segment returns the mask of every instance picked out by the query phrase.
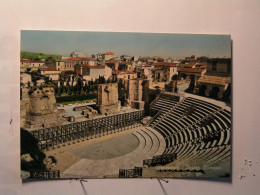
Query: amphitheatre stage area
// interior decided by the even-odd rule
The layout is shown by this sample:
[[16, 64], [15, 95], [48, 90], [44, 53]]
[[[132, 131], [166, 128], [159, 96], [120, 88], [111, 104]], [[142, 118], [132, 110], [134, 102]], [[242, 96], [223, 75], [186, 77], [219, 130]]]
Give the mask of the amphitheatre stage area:
[[[123, 108], [120, 113], [108, 115], [101, 115], [93, 119], [85, 120], [80, 120], [77, 122], [67, 123], [59, 128], [56, 127], [45, 129], [45, 133], [35, 130], [31, 132], [36, 138], [45, 137], [50, 137], [38, 143], [43, 152], [49, 159], [48, 166], [50, 171], [59, 170], [59, 176], [62, 178], [124, 178], [177, 177], [229, 177], [230, 173], [230, 167], [231, 111], [229, 106], [222, 102], [211, 99], [190, 94], [181, 94], [182, 97], [176, 99], [176, 94], [165, 93], [161, 93], [157, 100], [153, 102], [150, 109], [153, 114], [149, 117], [144, 116], [144, 112], [135, 109]], [[74, 130], [67, 134], [67, 138], [62, 137], [62, 130], [63, 128], [65, 133], [74, 128]], [[61, 136], [57, 138], [51, 137], [54, 133]], [[70, 105], [65, 108], [73, 112]], [[120, 124], [121, 119], [124, 119], [124, 123]], [[77, 108], [80, 105], [73, 105]]]

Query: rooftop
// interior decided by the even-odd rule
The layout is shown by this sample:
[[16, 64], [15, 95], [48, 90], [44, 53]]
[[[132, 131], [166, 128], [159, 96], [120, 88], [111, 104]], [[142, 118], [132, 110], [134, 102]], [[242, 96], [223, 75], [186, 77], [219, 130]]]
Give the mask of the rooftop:
[[179, 71], [181, 72], [186, 72], [197, 73], [201, 73], [207, 69], [192, 68], [184, 68]]
[[114, 55], [114, 53], [110, 51], [105, 53], [103, 54], [105, 55]]
[[114, 64], [118, 62], [118, 60], [111, 60], [106, 62], [106, 63], [110, 64]]
[[96, 60], [92, 58], [82, 57], [72, 57], [65, 59], [68, 61], [94, 61]]
[[85, 64], [81, 64], [80, 67], [86, 67], [90, 69], [105, 69], [105, 67], [99, 66], [93, 66]]
[[132, 65], [132, 62], [130, 61], [121, 61], [120, 64], [123, 64]]
[[225, 77], [215, 76], [205, 75], [203, 76], [199, 79], [198, 80], [199, 83], [217, 84], [218, 85], [226, 85], [227, 83], [231, 83], [231, 77]]
[[178, 63], [174, 63], [164, 62], [157, 62], [159, 63], [154, 63], [155, 66], [159, 66], [170, 67], [176, 67]]
[[112, 71], [112, 74], [135, 74], [135, 72], [129, 71]]

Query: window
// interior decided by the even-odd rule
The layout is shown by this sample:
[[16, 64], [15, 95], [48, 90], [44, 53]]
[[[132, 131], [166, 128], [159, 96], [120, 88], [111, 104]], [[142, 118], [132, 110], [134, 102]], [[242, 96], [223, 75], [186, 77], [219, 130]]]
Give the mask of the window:
[[212, 65], [212, 71], [216, 71], [217, 67], [217, 65], [218, 64], [214, 63]]
[[227, 71], [230, 72], [231, 72], [231, 64], [227, 64]]

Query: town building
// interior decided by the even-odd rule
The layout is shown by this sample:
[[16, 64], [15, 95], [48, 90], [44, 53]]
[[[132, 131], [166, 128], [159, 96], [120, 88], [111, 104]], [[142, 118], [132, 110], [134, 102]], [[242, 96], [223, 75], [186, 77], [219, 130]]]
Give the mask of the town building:
[[190, 75], [193, 75], [195, 80], [199, 79], [202, 76], [206, 73], [206, 69], [194, 68], [184, 68], [179, 71], [179, 77], [181, 78], [188, 79], [192, 76]]
[[110, 60], [105, 63], [106, 65], [106, 66], [110, 67], [112, 70], [118, 70], [119, 66], [119, 61], [117, 60]]
[[64, 60], [57, 60], [56, 63], [56, 67], [55, 68], [59, 71], [65, 71], [65, 64]]
[[53, 58], [52, 57], [48, 57], [45, 61], [45, 67], [48, 68], [56, 68], [56, 60]]
[[20, 69], [23, 73], [24, 72], [28, 70], [29, 71], [38, 70], [38, 68], [43, 67], [45, 64], [45, 62], [40, 60], [22, 60], [24, 59], [20, 60]]
[[231, 60], [230, 58], [213, 58], [208, 60], [207, 71], [207, 75], [222, 76], [231, 76], [231, 71], [232, 67]]
[[152, 69], [153, 79], [156, 82], [164, 82], [169, 83], [172, 79], [173, 75], [178, 75], [177, 66], [178, 65], [174, 63], [160, 62], [154, 64], [154, 68]]
[[117, 80], [128, 80], [137, 78], [137, 74], [135, 72], [131, 71], [112, 71], [112, 74], [114, 78], [117, 78]]
[[61, 72], [62, 71], [55, 69], [57, 68], [40, 68], [40, 71], [42, 75], [46, 75], [47, 76], [53, 81], [58, 81], [59, 79], [59, 75]]
[[114, 53], [110, 51], [108, 52], [107, 52], [103, 54], [102, 53], [102, 58], [106, 61], [111, 59], [114, 58]]
[[[100, 77], [103, 76], [105, 77], [106, 73], [105, 67], [99, 66], [93, 66], [86, 64], [77, 64], [74, 66], [74, 70], [78, 75], [82, 75], [84, 80], [90, 81], [94, 81]], [[108, 73], [109, 71], [107, 70], [107, 74]]]
[[96, 63], [95, 59], [91, 58], [83, 57], [70, 57], [72, 58], [68, 58], [64, 60], [64, 71], [74, 71], [74, 66], [77, 64], [86, 64], [91, 66], [95, 66], [96, 64]]
[[133, 63], [132, 61], [121, 61], [119, 64], [118, 70], [120, 71], [124, 70], [125, 71], [132, 71], [132, 67]]

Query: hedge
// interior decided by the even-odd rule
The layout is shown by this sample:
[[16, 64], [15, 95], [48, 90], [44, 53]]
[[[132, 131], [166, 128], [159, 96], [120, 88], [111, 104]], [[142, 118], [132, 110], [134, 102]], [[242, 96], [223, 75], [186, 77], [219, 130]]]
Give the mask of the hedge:
[[57, 97], [56, 100], [57, 103], [67, 102], [74, 101], [79, 101], [93, 99], [97, 98], [97, 94], [95, 93], [93, 94], [85, 94], [77, 95], [67, 96]]

